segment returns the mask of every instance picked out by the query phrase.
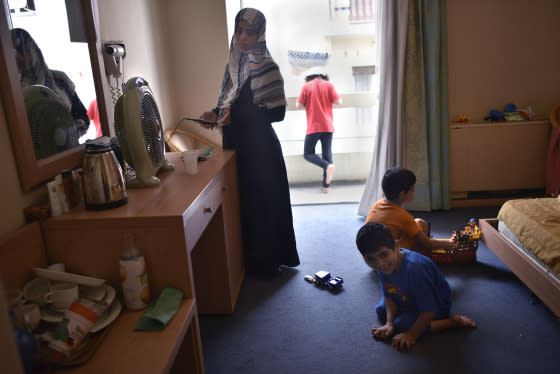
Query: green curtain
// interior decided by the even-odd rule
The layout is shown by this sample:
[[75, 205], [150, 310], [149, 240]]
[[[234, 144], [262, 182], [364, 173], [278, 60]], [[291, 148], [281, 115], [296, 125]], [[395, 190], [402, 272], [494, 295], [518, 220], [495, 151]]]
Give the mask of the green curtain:
[[419, 210], [450, 209], [449, 168], [449, 122], [446, 5], [446, 0], [409, 0], [404, 82], [404, 129], [403, 133], [404, 165], [415, 173], [417, 178], [414, 200], [407, 205], [407, 210]]

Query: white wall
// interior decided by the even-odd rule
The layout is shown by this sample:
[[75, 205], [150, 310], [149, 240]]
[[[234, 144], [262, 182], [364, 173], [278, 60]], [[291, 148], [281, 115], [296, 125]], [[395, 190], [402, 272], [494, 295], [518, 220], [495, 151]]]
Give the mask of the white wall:
[[506, 104], [513, 103], [520, 108], [530, 104], [539, 118], [547, 118], [552, 107], [560, 101], [560, 0], [538, 0], [534, 1], [518, 0], [448, 0], [447, 13], [448, 20], [450, 112], [451, 121], [461, 114], [471, 117], [473, 121], [481, 120], [488, 115], [491, 109], [503, 110]]

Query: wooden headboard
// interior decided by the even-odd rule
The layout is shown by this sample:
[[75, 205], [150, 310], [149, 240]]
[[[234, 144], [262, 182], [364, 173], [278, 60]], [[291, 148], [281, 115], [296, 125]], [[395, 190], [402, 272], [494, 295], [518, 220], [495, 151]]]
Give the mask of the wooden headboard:
[[5, 289], [22, 289], [24, 285], [34, 277], [31, 269], [35, 267], [46, 267], [47, 265], [45, 246], [39, 222], [35, 222], [25, 226], [0, 242], [0, 278]]

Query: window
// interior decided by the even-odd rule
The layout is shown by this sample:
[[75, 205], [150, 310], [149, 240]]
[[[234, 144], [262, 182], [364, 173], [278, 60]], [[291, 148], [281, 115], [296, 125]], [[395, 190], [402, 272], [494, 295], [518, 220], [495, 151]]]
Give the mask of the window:
[[[289, 104], [284, 122], [273, 125], [283, 146], [284, 157], [297, 156], [301, 158], [306, 129], [306, 116], [304, 110], [295, 110], [295, 102], [305, 81], [307, 75], [319, 73], [327, 74], [338, 92], [342, 97], [343, 105], [333, 110], [335, 130], [333, 141], [333, 156], [345, 154], [372, 152], [375, 132], [377, 95], [375, 82], [376, 46], [375, 0], [246, 0], [238, 1], [228, 0], [227, 4], [230, 40], [233, 33], [233, 20], [241, 7], [252, 7], [260, 10], [266, 16], [267, 22], [266, 36], [268, 49], [279, 66], [285, 82], [285, 89]], [[363, 160], [372, 158], [364, 155], [355, 157]], [[368, 174], [359, 176], [355, 179], [366, 178]]]

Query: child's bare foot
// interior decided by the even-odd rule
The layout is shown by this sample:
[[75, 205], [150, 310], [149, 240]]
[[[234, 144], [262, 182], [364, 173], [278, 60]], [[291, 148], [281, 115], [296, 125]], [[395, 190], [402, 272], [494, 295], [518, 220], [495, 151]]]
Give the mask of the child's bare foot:
[[460, 315], [452, 315], [451, 319], [456, 327], [477, 327], [476, 323], [473, 320], [466, 316]]
[[326, 178], [325, 182], [326, 184], [330, 184], [332, 180], [332, 176], [334, 172], [335, 168], [335, 165], [333, 164], [329, 164], [326, 169]]
[[453, 328], [471, 327], [473, 328], [477, 327], [476, 323], [468, 317], [461, 315], [454, 315], [449, 318], [441, 320], [431, 320], [431, 332], [437, 332]]

